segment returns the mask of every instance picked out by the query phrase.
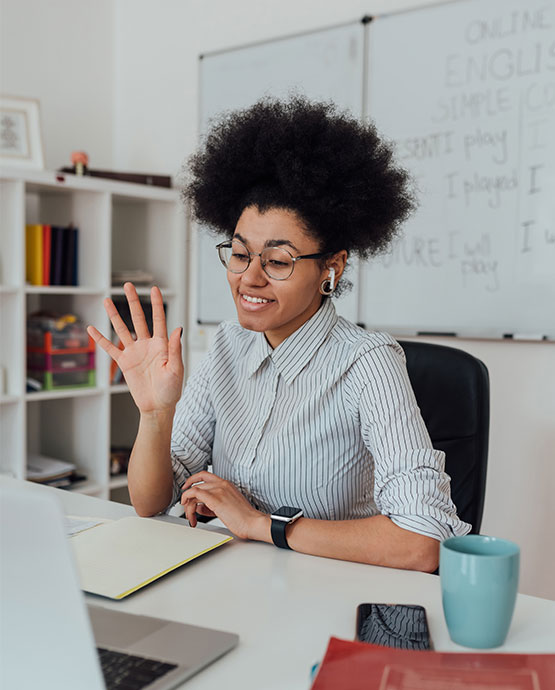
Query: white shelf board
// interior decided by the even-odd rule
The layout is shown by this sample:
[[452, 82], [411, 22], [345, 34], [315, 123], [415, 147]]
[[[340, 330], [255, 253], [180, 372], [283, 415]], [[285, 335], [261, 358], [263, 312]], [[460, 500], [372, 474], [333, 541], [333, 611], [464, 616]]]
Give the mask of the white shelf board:
[[98, 387], [86, 387], [82, 388], [76, 388], [60, 390], [42, 391], [26, 393], [25, 397], [26, 401], [31, 402], [69, 398], [84, 397], [98, 395], [102, 394], [102, 389]]
[[80, 493], [90, 495], [94, 495], [102, 493], [103, 487], [97, 483], [90, 481], [84, 481], [76, 484], [68, 489], [67, 490], [77, 493]]
[[109, 386], [110, 393], [116, 394], [123, 393], [128, 393], [129, 389], [126, 383], [121, 383], [119, 384], [113, 384]]
[[78, 295], [85, 295], [100, 296], [105, 294], [103, 289], [90, 286], [38, 286], [26, 285], [25, 290], [26, 294], [37, 294]]
[[80, 176], [72, 174], [53, 171], [33, 171], [24, 169], [4, 168], [0, 169], [0, 179], [9, 180], [25, 180], [27, 191], [37, 191], [43, 193], [65, 193], [73, 191], [107, 192], [112, 194], [117, 202], [121, 200], [128, 201], [156, 200], [174, 202], [179, 201], [180, 193], [179, 189], [133, 183], [88, 176]]
[[124, 487], [127, 487], [128, 483], [127, 474], [123, 475], [117, 475], [110, 478], [109, 486], [110, 490], [116, 489]]

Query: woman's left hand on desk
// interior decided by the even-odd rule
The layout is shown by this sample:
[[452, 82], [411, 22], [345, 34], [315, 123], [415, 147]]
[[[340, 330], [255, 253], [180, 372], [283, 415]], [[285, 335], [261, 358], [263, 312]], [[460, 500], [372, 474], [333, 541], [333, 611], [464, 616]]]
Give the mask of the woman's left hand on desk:
[[[181, 503], [185, 509], [185, 516], [189, 521], [191, 527], [195, 527], [197, 523], [196, 513], [216, 515], [234, 535], [243, 539], [254, 539], [265, 540], [265, 531], [270, 531], [270, 520], [268, 516], [254, 508], [240, 492], [234, 484], [217, 476], [210, 472], [203, 471], [190, 476], [182, 487]], [[200, 511], [196, 508], [199, 503], [205, 507]]]

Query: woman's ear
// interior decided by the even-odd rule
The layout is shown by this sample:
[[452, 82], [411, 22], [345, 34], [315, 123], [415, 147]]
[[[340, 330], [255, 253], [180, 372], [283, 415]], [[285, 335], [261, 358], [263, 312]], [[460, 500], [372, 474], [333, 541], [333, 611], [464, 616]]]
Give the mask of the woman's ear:
[[334, 287], [337, 285], [345, 268], [346, 262], [347, 262], [348, 254], [346, 250], [341, 250], [335, 254], [329, 259], [326, 262], [326, 266], [328, 270], [334, 269]]

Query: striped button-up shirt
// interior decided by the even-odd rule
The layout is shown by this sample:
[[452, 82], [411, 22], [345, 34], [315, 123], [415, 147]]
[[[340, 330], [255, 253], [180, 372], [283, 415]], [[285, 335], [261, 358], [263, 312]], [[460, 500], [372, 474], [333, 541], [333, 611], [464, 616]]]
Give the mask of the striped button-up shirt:
[[179, 500], [180, 488], [190, 474], [206, 469], [211, 463], [215, 474], [234, 483], [248, 500], [267, 514], [285, 504], [302, 508], [306, 517], [332, 520], [364, 518], [383, 513], [400, 527], [439, 539], [467, 533], [471, 527], [459, 520], [450, 497], [450, 479], [444, 472], [444, 453], [433, 449], [409, 382], [402, 348], [389, 334], [365, 331], [337, 315], [331, 299], [326, 299], [317, 313], [273, 350], [262, 333], [248, 331], [232, 321], [221, 324], [211, 349], [197, 371], [188, 380], [174, 418], [171, 447], [174, 476], [174, 501]]

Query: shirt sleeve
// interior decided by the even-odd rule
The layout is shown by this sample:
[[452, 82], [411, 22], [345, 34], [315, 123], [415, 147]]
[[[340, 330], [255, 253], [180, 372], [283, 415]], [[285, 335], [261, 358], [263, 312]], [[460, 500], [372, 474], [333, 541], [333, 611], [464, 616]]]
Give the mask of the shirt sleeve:
[[211, 462], [215, 423], [214, 409], [211, 400], [209, 383], [212, 366], [212, 355], [210, 351], [188, 380], [176, 408], [171, 437], [171, 457], [173, 473], [173, 493], [170, 508], [179, 501], [181, 493], [181, 487], [189, 476], [195, 473], [206, 469]]
[[375, 347], [357, 359], [353, 366], [355, 379], [358, 383], [358, 408], [363, 439], [374, 460], [374, 499], [379, 510], [400, 527], [440, 540], [468, 533], [472, 527], [459, 519], [450, 495], [450, 478], [445, 472], [445, 455], [442, 451], [434, 450], [408, 377], [404, 354], [393, 340], [391, 344]]

